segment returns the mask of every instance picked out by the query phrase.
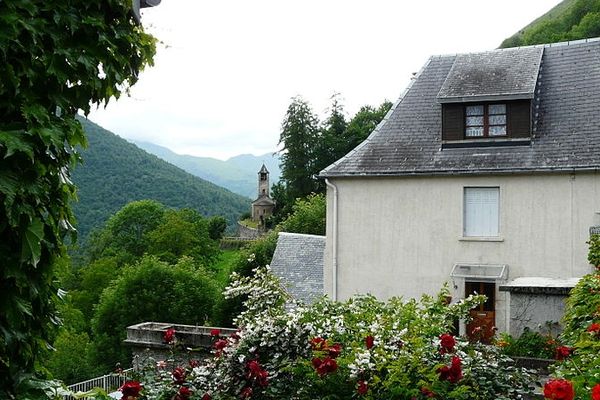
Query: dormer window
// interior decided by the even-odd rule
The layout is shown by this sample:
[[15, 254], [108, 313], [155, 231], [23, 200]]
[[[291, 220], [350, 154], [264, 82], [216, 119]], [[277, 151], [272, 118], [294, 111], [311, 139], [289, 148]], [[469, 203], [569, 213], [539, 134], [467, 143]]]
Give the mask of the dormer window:
[[465, 138], [492, 137], [498, 137], [507, 136], [507, 111], [506, 104], [480, 104], [478, 105], [467, 105], [465, 108]]

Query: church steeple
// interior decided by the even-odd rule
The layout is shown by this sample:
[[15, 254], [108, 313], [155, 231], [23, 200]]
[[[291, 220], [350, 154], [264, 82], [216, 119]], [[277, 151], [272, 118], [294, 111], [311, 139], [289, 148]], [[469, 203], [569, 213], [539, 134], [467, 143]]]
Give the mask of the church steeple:
[[270, 196], [269, 189], [269, 172], [264, 164], [263, 164], [261, 168], [258, 173], [258, 198], [265, 196], [268, 197]]

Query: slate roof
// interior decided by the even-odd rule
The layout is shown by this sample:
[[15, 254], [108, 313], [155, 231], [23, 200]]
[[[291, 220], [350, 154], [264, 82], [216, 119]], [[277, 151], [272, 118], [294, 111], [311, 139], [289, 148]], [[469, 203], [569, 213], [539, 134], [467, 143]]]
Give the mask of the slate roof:
[[262, 195], [251, 203], [253, 204], [251, 205], [260, 205], [267, 206], [274, 205], [275, 203], [275, 201], [268, 196], [266, 195]]
[[[600, 170], [600, 38], [574, 42], [535, 46], [543, 49], [534, 102], [533, 131], [530, 145], [520, 146], [455, 148], [442, 148], [441, 129], [441, 105], [437, 97], [455, 62], [460, 56], [452, 55], [431, 57], [418, 75], [371, 135], [360, 145], [344, 157], [321, 172], [321, 177], [368, 176], [391, 176], [465, 174], [526, 173], [552, 171]], [[498, 56], [515, 52], [530, 52], [531, 46], [509, 51], [505, 49], [490, 52]]]
[[325, 236], [311, 235], [279, 232], [277, 244], [270, 267], [273, 273], [280, 278], [293, 298], [310, 303], [323, 295], [323, 272], [325, 241]]
[[500, 51], [490, 51], [481, 53], [461, 54], [457, 55], [438, 95], [438, 102], [488, 101], [533, 98], [539, 70], [543, 48], [537, 47], [529, 47], [527, 48], [507, 49]]

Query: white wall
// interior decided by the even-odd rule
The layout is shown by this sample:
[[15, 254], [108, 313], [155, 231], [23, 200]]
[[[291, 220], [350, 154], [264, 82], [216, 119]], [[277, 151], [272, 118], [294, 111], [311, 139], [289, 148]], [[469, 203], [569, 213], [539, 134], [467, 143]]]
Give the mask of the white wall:
[[[600, 223], [600, 173], [581, 173], [576, 174], [553, 174], [474, 177], [454, 176], [438, 177], [376, 178], [339, 178], [330, 180], [338, 189], [338, 228], [337, 287], [338, 299], [345, 299], [356, 293], [371, 293], [382, 299], [393, 296], [418, 297], [423, 293], [435, 294], [444, 282], [449, 282], [454, 290], [454, 299], [464, 296], [464, 281], [449, 278], [454, 263], [508, 264], [509, 268], [508, 280], [523, 276], [539, 276], [561, 278], [577, 277], [592, 271], [587, 262], [587, 244], [589, 227]], [[463, 191], [465, 186], [498, 186], [500, 190], [500, 241], [475, 241], [462, 239], [463, 219]], [[327, 237], [324, 277], [325, 292], [332, 296], [333, 202], [333, 191], [328, 188]], [[497, 327], [502, 330], [508, 329], [507, 311], [508, 293], [497, 292]]]

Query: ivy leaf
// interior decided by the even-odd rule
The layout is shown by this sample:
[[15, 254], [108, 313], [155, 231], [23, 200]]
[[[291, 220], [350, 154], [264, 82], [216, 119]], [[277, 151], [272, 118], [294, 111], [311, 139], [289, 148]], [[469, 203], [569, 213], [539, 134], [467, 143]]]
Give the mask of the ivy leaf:
[[22, 244], [21, 257], [23, 261], [31, 260], [34, 267], [36, 267], [41, 258], [41, 241], [44, 236], [43, 230], [44, 226], [42, 222], [35, 217], [27, 228], [24, 235], [24, 240]]

